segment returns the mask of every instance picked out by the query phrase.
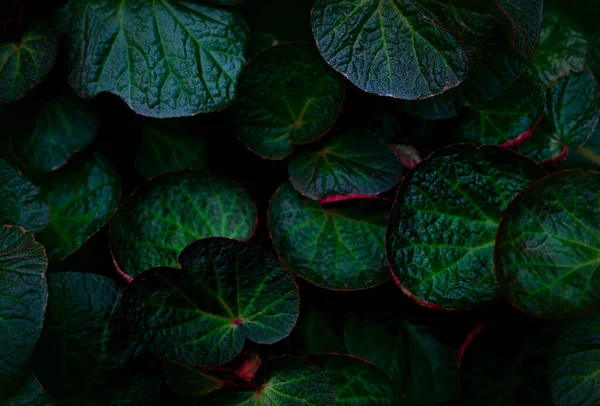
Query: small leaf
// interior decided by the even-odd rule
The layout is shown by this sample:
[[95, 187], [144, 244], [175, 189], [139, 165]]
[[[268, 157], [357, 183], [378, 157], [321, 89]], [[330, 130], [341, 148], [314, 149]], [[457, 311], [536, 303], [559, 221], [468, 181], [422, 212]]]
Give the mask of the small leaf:
[[360, 195], [374, 196], [390, 189], [400, 182], [401, 174], [401, 165], [392, 151], [381, 141], [376, 138], [374, 134], [355, 131], [334, 139], [318, 152], [309, 152], [301, 154], [289, 161], [288, 168], [291, 182], [295, 189], [303, 195], [316, 200], [322, 200], [327, 198]]
[[55, 62], [58, 54], [58, 36], [51, 28], [40, 25], [27, 30], [18, 42], [8, 42], [0, 43], [0, 105], [11, 103], [23, 98], [33, 89], [41, 83], [49, 73]]
[[411, 169], [415, 166], [422, 160], [420, 155], [418, 151], [415, 147], [409, 145], [395, 144], [388, 144], [388, 147], [393, 151], [397, 158], [402, 164], [405, 168]]
[[240, 79], [239, 97], [235, 107], [235, 117], [239, 139], [252, 151], [262, 157], [269, 159], [281, 159], [292, 153], [294, 145], [312, 142], [327, 133], [336, 120], [342, 105], [345, 91], [343, 79], [326, 65], [312, 44], [294, 43], [272, 47], [260, 53], [249, 62]]
[[15, 169], [5, 161], [0, 158], [0, 224], [14, 224], [25, 228], [34, 233], [38, 232], [48, 224], [50, 215], [49, 208], [45, 200], [37, 188], [21, 173]]
[[51, 217], [48, 226], [38, 235], [38, 239], [46, 247], [50, 261], [57, 261], [61, 260], [75, 251], [108, 222], [118, 205], [121, 193], [120, 180], [119, 176], [108, 161], [99, 154], [94, 154], [91, 159], [85, 161], [82, 165], [67, 167], [43, 185], [42, 190], [50, 206]]
[[569, 317], [590, 311], [600, 306], [600, 248], [600, 209], [598, 205], [600, 186], [600, 174], [594, 172], [572, 171], [562, 171], [549, 176], [529, 187], [516, 197], [507, 208], [500, 225], [495, 248], [495, 269], [502, 291], [515, 306], [529, 314], [551, 318]]
[[154, 268], [144, 272], [133, 280], [122, 296], [123, 313], [135, 338], [142, 342], [146, 348], [168, 361], [189, 365], [213, 365], [226, 363], [241, 353], [246, 337], [257, 343], [272, 344], [287, 337], [296, 323], [299, 303], [298, 290], [292, 275], [285, 266], [265, 251], [253, 245], [224, 238], [206, 238], [195, 242], [184, 249], [178, 260], [183, 270], [171, 268]]
[[176, 266], [177, 255], [188, 245], [198, 239], [215, 236], [246, 240], [252, 236], [256, 223], [256, 212], [253, 201], [246, 190], [237, 183], [206, 171], [185, 170], [162, 175], [152, 179], [142, 186], [124, 202], [115, 215], [111, 223], [111, 249], [120, 271], [128, 278], [135, 277], [148, 268], [163, 266]]
[[395, 406], [409, 405], [402, 393], [390, 377], [374, 365], [363, 360], [349, 355], [335, 354], [319, 354], [306, 358], [321, 368], [335, 392], [336, 406], [352, 406], [386, 405]]
[[445, 29], [440, 20], [428, 7], [430, 2], [418, 0], [405, 1], [391, 0], [378, 1], [374, 0], [316, 0], [312, 14], [312, 28], [319, 50], [326, 61], [358, 87], [366, 92], [410, 100], [423, 99], [442, 93], [463, 81], [467, 74], [469, 61], [457, 39]]
[[53, 400], [47, 392], [46, 393], [35, 376], [30, 373], [25, 375], [25, 377], [18, 388], [7, 397], [0, 399], [0, 406], [53, 406], [54, 404]]
[[338, 203], [341, 207], [325, 208], [312, 199], [302, 197], [288, 182], [280, 187], [271, 200], [268, 211], [268, 226], [275, 249], [282, 260], [301, 277], [322, 288], [338, 290], [355, 290], [369, 288], [380, 284], [390, 279], [383, 243], [386, 221], [389, 210], [387, 202], [375, 199], [360, 199]]
[[243, 53], [248, 37], [247, 28], [237, 14], [226, 10], [202, 5], [189, 1], [158, 0], [151, 2], [144, 0], [102, 0], [91, 2], [84, 0], [73, 0], [71, 4], [72, 18], [68, 33], [68, 81], [80, 97], [91, 98], [102, 92], [112, 93], [122, 98], [132, 110], [139, 114], [159, 118], [187, 116], [224, 109], [233, 102], [238, 77], [245, 63]]
[[48, 288], [45, 276], [47, 265], [47, 259], [43, 247], [35, 241], [33, 235], [20, 227], [2, 225], [0, 229], [0, 338], [0, 399], [14, 389], [21, 379], [21, 375], [27, 366], [41, 332], [48, 298]]
[[499, 297], [493, 271], [493, 247], [501, 214], [515, 195], [528, 185], [544, 176], [545, 172], [539, 165], [521, 155], [500, 147], [486, 146], [478, 148], [471, 144], [459, 144], [439, 150], [418, 164], [406, 177], [401, 185], [396, 198], [396, 203], [391, 212], [387, 232], [387, 253], [393, 274], [400, 287], [417, 302], [428, 307], [456, 309], [472, 307], [489, 303]]
[[492, 13], [496, 18], [506, 33], [513, 48], [524, 57], [528, 58], [532, 56], [537, 48], [541, 33], [542, 28], [543, 0], [493, 0], [491, 9]]

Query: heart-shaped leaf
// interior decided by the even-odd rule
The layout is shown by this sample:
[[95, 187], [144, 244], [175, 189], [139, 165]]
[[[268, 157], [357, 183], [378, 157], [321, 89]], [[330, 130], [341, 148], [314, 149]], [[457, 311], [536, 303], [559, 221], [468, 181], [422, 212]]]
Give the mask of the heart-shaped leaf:
[[70, 94], [65, 94], [45, 103], [23, 135], [19, 134], [17, 139], [13, 136], [12, 144], [20, 161], [30, 170], [41, 171], [49, 171], [57, 169], [64, 165], [75, 153], [89, 145], [96, 134], [99, 124], [99, 116], [89, 107], [85, 101], [76, 98]]
[[134, 159], [134, 164], [137, 170], [148, 178], [154, 177], [169, 172], [186, 169], [205, 169], [207, 162], [206, 143], [201, 139], [188, 135], [181, 121], [169, 121], [159, 120], [143, 127], [141, 143]]
[[[457, 39], [443, 25], [440, 18], [427, 7], [437, 5], [433, 2], [418, 0], [403, 1], [393, 0], [316, 0], [312, 13], [312, 26], [314, 35], [321, 54], [330, 65], [345, 76], [359, 88], [370, 93], [411, 100], [427, 98], [444, 92], [457, 85], [466, 78], [469, 61]], [[442, 12], [448, 13], [449, 8], [438, 8]]]
[[426, 326], [413, 324], [400, 320], [390, 314], [378, 315], [365, 313], [350, 315], [345, 327], [344, 340], [350, 354], [363, 358], [373, 363], [393, 378], [403, 391], [410, 403], [414, 405], [438, 405], [460, 396], [460, 383], [456, 363], [456, 350], [441, 342], [435, 334]]
[[501, 289], [514, 305], [527, 313], [552, 318], [566, 317], [587, 312], [600, 306], [600, 255], [600, 208], [597, 203], [600, 196], [600, 174], [594, 172], [572, 171], [562, 171], [549, 176], [526, 189], [510, 203], [501, 221], [496, 241], [494, 266]]
[[68, 166], [44, 183], [42, 190], [49, 204], [51, 216], [49, 224], [38, 236], [39, 241], [45, 246], [50, 261], [59, 261], [74, 252], [86, 241], [107, 223], [118, 205], [121, 193], [120, 179], [110, 163], [99, 154], [95, 154], [81, 165]]
[[339, 203], [335, 206], [326, 208], [315, 201], [301, 196], [288, 182], [280, 187], [271, 200], [268, 211], [268, 226], [275, 249], [282, 260], [301, 277], [322, 288], [338, 290], [355, 290], [369, 288], [387, 281], [390, 277], [385, 256], [384, 240], [386, 219], [389, 211], [388, 202], [377, 199], [356, 199]]
[[25, 374], [25, 377], [18, 388], [7, 397], [0, 399], [0, 406], [54, 406], [53, 400], [47, 392], [46, 393], [33, 373]]
[[43, 247], [35, 241], [33, 235], [20, 227], [2, 225], [0, 229], [0, 338], [0, 399], [14, 389], [21, 379], [21, 375], [27, 366], [41, 332], [48, 298], [48, 288], [45, 276], [47, 265], [47, 259]]
[[290, 181], [296, 190], [305, 196], [318, 200], [356, 195], [362, 195], [373, 196], [390, 189], [400, 182], [401, 174], [401, 164], [390, 149], [372, 133], [355, 131], [336, 138], [330, 142], [320, 151], [300, 154], [289, 162], [288, 170], [290, 175]]
[[396, 203], [391, 212], [387, 232], [387, 253], [393, 274], [400, 287], [419, 303], [429, 307], [455, 309], [472, 307], [489, 303], [497, 298], [498, 293], [493, 271], [493, 247], [501, 214], [515, 195], [528, 185], [543, 176], [546, 172], [533, 161], [504, 148], [492, 146], [477, 147], [471, 144], [459, 144], [439, 150], [421, 162], [406, 176], [397, 194]]
[[318, 354], [306, 358], [321, 368], [335, 393], [335, 406], [356, 406], [381, 405], [400, 406], [409, 404], [398, 387], [389, 376], [374, 365], [359, 358], [348, 355], [336, 354]]
[[289, 335], [297, 320], [299, 303], [298, 290], [291, 272], [267, 252], [251, 244], [223, 238], [213, 237], [197, 241], [185, 248], [178, 259], [183, 270], [171, 268], [155, 268], [144, 272], [133, 280], [122, 296], [123, 313], [135, 338], [144, 344], [146, 348], [168, 361], [189, 365], [213, 365], [226, 363], [241, 353], [246, 338], [258, 343], [271, 344], [281, 340]]
[[118, 210], [111, 223], [111, 247], [117, 266], [127, 279], [134, 277], [149, 268], [160, 266], [176, 266], [179, 253], [188, 245], [198, 239], [215, 236], [246, 240], [252, 236], [256, 223], [256, 212], [253, 201], [246, 190], [237, 183], [206, 171], [184, 170], [163, 175], [152, 179], [136, 191]]
[[531, 57], [537, 48], [541, 33], [542, 27], [543, 5], [543, 0], [491, 0], [491, 11], [507, 34], [513, 48], [521, 55], [526, 58]]
[[249, 62], [240, 79], [239, 97], [236, 103], [235, 115], [238, 137], [251, 151], [267, 159], [281, 159], [292, 153], [294, 145], [312, 142], [327, 133], [336, 120], [342, 105], [345, 89], [343, 78], [338, 75], [325, 64], [312, 44], [294, 43], [272, 47], [260, 53]]
[[233, 102], [238, 78], [245, 63], [243, 52], [247, 41], [247, 28], [238, 15], [230, 11], [203, 5], [190, 1], [159, 0], [152, 2], [144, 0], [102, 0], [91, 2], [84, 0], [75, 0], [70, 3], [71, 23], [68, 32], [68, 82], [81, 97], [90, 98], [102, 92], [113, 93], [120, 97], [138, 114], [160, 118], [186, 116], [223, 109]]

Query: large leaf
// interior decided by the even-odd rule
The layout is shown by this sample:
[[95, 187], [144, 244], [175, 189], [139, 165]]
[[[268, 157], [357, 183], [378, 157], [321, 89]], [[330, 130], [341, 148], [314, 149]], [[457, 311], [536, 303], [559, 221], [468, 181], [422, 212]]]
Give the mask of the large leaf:
[[239, 97], [236, 103], [235, 115], [238, 138], [253, 152], [267, 159], [281, 159], [292, 153], [294, 145], [308, 143], [321, 137], [333, 126], [341, 108], [345, 91], [343, 79], [326, 65], [312, 44], [295, 43], [272, 47], [260, 53], [250, 61], [240, 80]]
[[368, 313], [350, 314], [345, 327], [345, 343], [350, 354], [363, 358], [373, 363], [393, 378], [403, 391], [410, 403], [414, 405], [436, 405], [460, 397], [460, 386], [458, 372], [456, 368], [456, 350], [441, 342], [429, 327], [409, 323], [389, 314], [375, 315]]
[[544, 13], [543, 26], [540, 43], [528, 71], [529, 74], [547, 87], [552, 87], [558, 79], [568, 76], [572, 72], [580, 73], [586, 68], [586, 55], [588, 51], [588, 42], [582, 29], [565, 14], [557, 13]]
[[340, 206], [324, 207], [314, 200], [301, 196], [288, 182], [280, 187], [271, 200], [268, 211], [268, 226], [275, 249], [282, 260], [298, 275], [320, 287], [337, 290], [353, 290], [369, 288], [389, 280], [389, 275], [383, 242], [389, 206], [387, 202], [375, 199], [356, 199], [336, 204]]
[[209, 365], [222, 364], [231, 360], [241, 353], [246, 337], [257, 343], [270, 344], [281, 340], [289, 335], [297, 320], [299, 302], [298, 289], [290, 271], [267, 252], [253, 245], [224, 238], [213, 237], [199, 240], [185, 248], [178, 259], [183, 270], [171, 268], [155, 268], [144, 272], [133, 280], [122, 296], [123, 313], [135, 338], [139, 339], [148, 349], [168, 361], [189, 365]]
[[138, 345], [132, 340], [120, 314], [119, 298], [122, 290], [116, 282], [101, 275], [87, 273], [68, 272], [48, 274], [49, 297], [45, 323], [35, 358], [36, 371], [41, 381], [57, 401], [84, 402], [94, 393], [108, 383], [109, 372], [121, 366], [135, 355]]
[[523, 191], [508, 207], [503, 217], [498, 232], [495, 250], [495, 269], [502, 291], [516, 307], [528, 313], [544, 317], [566, 317], [587, 312], [600, 306], [600, 225], [600, 208], [597, 203], [600, 196], [600, 174], [594, 172], [572, 171], [562, 171], [547, 177]]
[[381, 405], [400, 406], [409, 404], [396, 384], [392, 381], [390, 377], [374, 365], [363, 360], [349, 355], [335, 354], [318, 354], [307, 358], [321, 368], [335, 392], [335, 406], [358, 406]]
[[190, 1], [154, 0], [102, 0], [90, 2], [86, 0], [73, 0], [71, 4], [72, 22], [68, 31], [68, 81], [80, 96], [89, 98], [105, 91], [119, 96], [138, 114], [160, 118], [191, 115], [223, 109], [233, 102], [238, 77], [245, 63], [243, 53], [247, 39], [247, 29], [238, 15], [230, 11], [203, 5]]
[[57, 169], [62, 166], [78, 151], [89, 145], [96, 134], [99, 124], [99, 116], [89, 107], [85, 101], [76, 98], [70, 94], [66, 94], [45, 103], [27, 130], [16, 139], [13, 133], [12, 145], [20, 161], [29, 169], [37, 171], [49, 171]]
[[496, 299], [498, 295], [492, 260], [494, 242], [501, 214], [515, 195], [532, 182], [544, 176], [544, 170], [531, 160], [501, 147], [485, 146], [478, 148], [471, 144], [460, 144], [439, 150], [417, 165], [405, 178], [398, 191], [396, 203], [391, 213], [387, 231], [387, 253], [393, 273], [399, 286], [416, 301], [428, 307], [441, 307], [455, 309], [483, 305]]
[[0, 406], [53, 406], [54, 404], [53, 400], [47, 392], [46, 393], [35, 376], [29, 372], [25, 377], [18, 388], [7, 397], [5, 398], [0, 398]]
[[44, 228], [49, 222], [50, 212], [49, 208], [45, 200], [37, 188], [20, 172], [15, 169], [5, 161], [0, 158], [0, 224], [14, 224], [25, 228], [35, 233]]
[[111, 246], [114, 257], [122, 273], [130, 278], [151, 267], [164, 266], [175, 266], [177, 257], [186, 246], [198, 239], [215, 236], [246, 240], [252, 236], [256, 223], [256, 212], [254, 204], [247, 191], [237, 183], [206, 171], [184, 170], [163, 175], [152, 179], [136, 191], [118, 210], [111, 223]]
[[14, 102], [24, 97], [46, 77], [55, 63], [58, 53], [58, 36], [51, 28], [40, 25], [28, 29], [18, 42], [6, 42], [0, 43], [0, 105]]
[[600, 378], [599, 374], [600, 356], [600, 312], [591, 316], [568, 325], [560, 334], [550, 355], [550, 384], [553, 397], [557, 406], [592, 406], [600, 403]]
[[50, 261], [56, 261], [61, 260], [75, 251], [86, 241], [106, 224], [114, 212], [119, 202], [121, 192], [120, 179], [110, 163], [99, 154], [94, 154], [91, 159], [85, 161], [82, 165], [68, 166], [58, 174], [47, 181], [42, 188], [44, 194], [50, 206], [51, 217], [48, 225], [38, 236], [39, 241], [46, 247]]
[[543, 0], [491, 0], [492, 7], [491, 8], [493, 14], [507, 34], [512, 47], [521, 55], [527, 58], [532, 56], [537, 48], [541, 33], [542, 28]]
[[48, 296], [48, 288], [45, 276], [47, 265], [47, 259], [43, 247], [35, 241], [32, 234], [17, 226], [0, 226], [0, 338], [0, 399], [14, 388], [19, 382], [33, 352], [35, 344], [41, 333]]
[[430, 2], [419, 0], [315, 0], [312, 16], [313, 32], [321, 54], [328, 63], [361, 89], [370, 93], [412, 100], [431, 97], [458, 85], [467, 75], [468, 59], [457, 39], [443, 27], [439, 17], [427, 8]]
[[330, 142], [320, 151], [303, 153], [291, 160], [288, 167], [291, 183], [302, 195], [317, 200], [355, 195], [366, 195], [373, 196], [390, 189], [400, 182], [401, 176], [401, 164], [388, 146], [370, 133], [355, 131], [334, 139]]

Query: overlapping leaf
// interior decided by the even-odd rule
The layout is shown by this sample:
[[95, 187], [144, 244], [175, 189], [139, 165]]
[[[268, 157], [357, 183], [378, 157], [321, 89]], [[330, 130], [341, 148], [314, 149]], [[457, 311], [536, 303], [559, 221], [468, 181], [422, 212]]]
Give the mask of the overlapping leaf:
[[53, 400], [47, 392], [46, 393], [35, 376], [30, 373], [25, 375], [25, 377], [18, 388], [7, 397], [5, 398], [0, 398], [0, 406], [53, 406], [54, 404]]
[[527, 58], [532, 56], [537, 48], [541, 33], [542, 27], [543, 5], [543, 0], [491, 0], [491, 11], [505, 31], [509, 39], [512, 46], [518, 53]]

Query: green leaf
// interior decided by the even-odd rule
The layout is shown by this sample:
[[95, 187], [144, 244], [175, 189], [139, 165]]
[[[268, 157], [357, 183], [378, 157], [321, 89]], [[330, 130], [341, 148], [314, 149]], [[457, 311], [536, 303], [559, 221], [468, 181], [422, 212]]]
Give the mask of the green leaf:
[[427, 99], [410, 101], [404, 101], [404, 111], [419, 118], [427, 120], [438, 120], [454, 118], [458, 116], [464, 103], [464, 98], [460, 86], [449, 90], [444, 93]]
[[49, 299], [43, 332], [35, 356], [36, 372], [44, 385], [57, 401], [76, 400], [82, 402], [105, 385], [108, 379], [108, 373], [123, 365], [137, 353], [138, 346], [131, 338], [121, 317], [119, 300], [122, 290], [119, 285], [112, 280], [98, 274], [71, 272], [48, 274]]
[[312, 28], [319, 50], [326, 61], [358, 87], [366, 92], [410, 100], [427, 98], [442, 93], [466, 79], [469, 61], [457, 39], [443, 27], [440, 20], [427, 6], [434, 6], [427, 1], [417, 0], [400, 1], [396, 0], [315, 0], [312, 16]]
[[562, 154], [563, 150], [576, 148], [584, 144], [594, 131], [597, 125], [600, 114], [600, 90], [597, 82], [588, 68], [579, 74], [573, 73], [567, 77], [562, 78], [547, 92], [547, 106], [540, 126], [529, 140], [521, 145], [518, 151], [537, 161], [543, 161], [552, 159]]
[[38, 236], [39, 241], [46, 247], [50, 261], [57, 261], [61, 260], [75, 251], [86, 241], [107, 223], [117, 208], [121, 193], [120, 179], [110, 163], [99, 154], [94, 154], [92, 158], [77, 166], [68, 166], [44, 183], [42, 190], [49, 204], [51, 216], [49, 224]]
[[0, 338], [0, 399], [14, 389], [21, 379], [21, 375], [26, 368], [42, 329], [48, 296], [48, 288], [45, 276], [47, 265], [47, 259], [43, 247], [35, 241], [33, 235], [20, 227], [2, 225], [0, 229]]
[[504, 148], [492, 146], [477, 147], [471, 144], [460, 144], [439, 150], [421, 162], [406, 176], [397, 194], [396, 203], [391, 212], [387, 232], [387, 252], [392, 271], [399, 286], [417, 302], [428, 307], [453, 309], [474, 307], [492, 302], [499, 296], [493, 271], [493, 247], [501, 214], [515, 195], [528, 185], [545, 175], [545, 171], [533, 161]]
[[374, 365], [363, 360], [349, 355], [333, 354], [319, 354], [306, 358], [313, 362], [322, 369], [333, 389], [336, 399], [335, 406], [348, 406], [391, 405], [396, 406], [409, 405], [397, 385], [392, 381], [390, 377]]
[[252, 236], [256, 225], [256, 210], [253, 202], [247, 191], [237, 183], [206, 171], [185, 170], [162, 175], [152, 179], [142, 186], [119, 208], [111, 223], [111, 248], [120, 272], [124, 273], [126, 279], [137, 276], [143, 271], [152, 267], [177, 265], [176, 258], [187, 245], [198, 239], [215, 236], [246, 240]]
[[340, 336], [333, 330], [333, 324], [339, 321], [339, 314], [336, 312], [325, 312], [320, 310], [313, 305], [309, 303], [306, 308], [301, 308], [298, 321], [287, 343], [289, 350], [302, 355], [309, 355], [317, 353], [332, 352], [346, 352]]
[[235, 116], [238, 138], [253, 152], [262, 157], [269, 159], [281, 159], [292, 153], [295, 145], [309, 143], [319, 138], [329, 131], [338, 117], [344, 97], [345, 89], [343, 78], [338, 75], [325, 64], [312, 44], [294, 43], [272, 47], [260, 53], [249, 62], [240, 79], [239, 96], [235, 106]]
[[207, 164], [207, 155], [206, 144], [202, 139], [190, 136], [180, 121], [169, 121], [159, 120], [143, 127], [141, 144], [134, 158], [134, 165], [138, 171], [148, 178], [154, 177], [169, 172], [191, 168], [198, 169], [204, 169]]
[[511, 46], [521, 55], [526, 58], [530, 57], [534, 54], [539, 42], [542, 29], [543, 0], [493, 0], [491, 8], [492, 13], [496, 18], [508, 36]]
[[302, 197], [289, 183], [284, 183], [271, 199], [268, 210], [268, 226], [275, 249], [282, 260], [301, 277], [322, 288], [337, 290], [357, 290], [376, 286], [390, 279], [383, 242], [385, 233], [385, 226], [389, 208], [386, 201], [375, 199], [353, 199], [327, 208], [312, 199]]
[[165, 363], [164, 368], [167, 381], [174, 391], [184, 400], [196, 403], [210, 393], [227, 386], [248, 386], [248, 383], [239, 378], [232, 370], [204, 368], [195, 368], [172, 363]]
[[515, 306], [527, 313], [543, 317], [558, 318], [581, 314], [600, 306], [600, 251], [600, 208], [598, 204], [600, 185], [600, 174], [594, 172], [572, 171], [562, 171], [547, 177], [523, 191], [508, 207], [503, 217], [498, 232], [495, 250], [495, 268], [501, 290]]
[[345, 343], [350, 354], [360, 357], [373, 363], [393, 378], [403, 391], [411, 405], [433, 406], [460, 397], [460, 385], [456, 362], [456, 350], [441, 342], [435, 334], [426, 326], [408, 323], [390, 314], [376, 315], [369, 313], [350, 315], [345, 327]]
[[15, 169], [5, 161], [0, 158], [0, 224], [14, 224], [25, 228], [34, 233], [38, 232], [48, 224], [50, 215], [49, 208], [45, 200], [37, 188], [20, 172]]
[[296, 323], [299, 303], [298, 290], [291, 272], [280, 262], [264, 250], [247, 243], [217, 237], [199, 240], [185, 248], [178, 259], [182, 270], [171, 268], [155, 268], [144, 272], [133, 280], [122, 296], [123, 313], [135, 338], [142, 342], [146, 348], [168, 361], [189, 365], [213, 365], [226, 363], [241, 353], [246, 338], [261, 344], [272, 344], [287, 337]]
[[216, 392], [207, 398], [203, 399], [202, 405], [211, 406], [254, 406], [283, 405], [331, 406], [339, 404], [326, 377], [320, 369], [312, 363], [304, 359], [288, 357], [272, 359], [258, 370], [254, 382], [257, 389], [249, 390], [224, 390]]
[[18, 42], [0, 42], [0, 105], [11, 103], [23, 98], [34, 88], [40, 84], [49, 73], [55, 62], [58, 54], [58, 35], [49, 27], [38, 25], [27, 30]]
[[29, 373], [25, 377], [18, 388], [6, 398], [0, 399], [0, 406], [53, 406], [54, 402], [48, 393], [44, 391], [44, 390], [34, 374]]
[[402, 169], [400, 163], [390, 148], [373, 134], [369, 132], [354, 131], [332, 140], [320, 151], [303, 153], [290, 160], [288, 167], [291, 182], [295, 189], [303, 195], [316, 200], [354, 195], [363, 195], [374, 196], [392, 188], [400, 182]]
[[584, 32], [568, 15], [560, 13], [544, 13], [543, 27], [539, 46], [528, 69], [530, 75], [548, 88], [552, 87], [560, 78], [568, 76], [571, 72], [580, 73], [586, 68], [586, 55], [588, 51], [588, 42]]
[[96, 134], [99, 124], [99, 117], [88, 105], [85, 101], [76, 98], [70, 94], [65, 94], [44, 104], [25, 133], [20, 135], [18, 145], [13, 141], [13, 147], [19, 159], [28, 169], [36, 171], [50, 171], [60, 168], [77, 152], [90, 144]]
[[570, 406], [574, 405], [587, 406], [597, 405], [600, 401], [600, 392], [598, 388], [600, 384], [600, 312], [567, 326], [560, 334], [550, 355], [550, 383], [552, 394], [557, 406]]
[[102, 92], [112, 93], [122, 98], [135, 113], [158, 118], [186, 116], [228, 108], [235, 96], [237, 80], [245, 63], [244, 50], [248, 35], [247, 28], [237, 14], [223, 9], [200, 5], [191, 1], [152, 0], [102, 0], [91, 2], [84, 0], [73, 0], [71, 6], [72, 22], [68, 32], [68, 81], [80, 97], [91, 98]]
[[506, 146], [520, 143], [532, 134], [533, 130], [542, 117], [545, 106], [545, 92], [542, 87], [528, 80], [518, 82], [506, 92], [489, 101], [479, 104], [470, 104], [470, 114], [458, 127], [456, 136], [458, 140], [482, 144], [492, 144]]
[[569, 150], [566, 160], [560, 165], [560, 169], [575, 169], [596, 170], [600, 169], [600, 126], [597, 126], [595, 131], [590, 138], [586, 141], [584, 145], [575, 149]]

